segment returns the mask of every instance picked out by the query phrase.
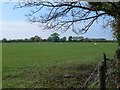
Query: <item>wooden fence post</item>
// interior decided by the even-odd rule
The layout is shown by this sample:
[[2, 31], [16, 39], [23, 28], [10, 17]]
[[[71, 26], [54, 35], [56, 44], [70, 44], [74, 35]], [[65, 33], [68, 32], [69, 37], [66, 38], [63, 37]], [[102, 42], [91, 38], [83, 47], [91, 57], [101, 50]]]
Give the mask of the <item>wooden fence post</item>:
[[107, 66], [106, 62], [107, 58], [105, 53], [103, 53], [103, 58], [104, 64], [105, 70]]
[[106, 82], [105, 84], [106, 77], [105, 72], [106, 74], [105, 63], [103, 61], [101, 64], [100, 62], [99, 71], [99, 78], [100, 84], [99, 82], [100, 86], [100, 90], [106, 90]]

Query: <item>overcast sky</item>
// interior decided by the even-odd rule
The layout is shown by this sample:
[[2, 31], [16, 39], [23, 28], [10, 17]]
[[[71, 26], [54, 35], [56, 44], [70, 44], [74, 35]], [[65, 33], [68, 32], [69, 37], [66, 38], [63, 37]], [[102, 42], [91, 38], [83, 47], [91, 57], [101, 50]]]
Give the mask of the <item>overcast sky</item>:
[[[39, 27], [38, 24], [32, 24], [28, 22], [26, 22], [26, 19], [25, 14], [26, 14], [32, 9], [28, 8], [16, 9], [14, 11], [13, 7], [18, 3], [14, 2], [8, 2], [10, 3], [5, 2], [1, 2], [0, 7], [2, 7], [2, 11], [0, 11], [1, 12], [0, 15], [0, 26], [2, 26], [2, 29], [0, 27], [0, 31], [1, 29], [2, 31], [2, 37], [0, 34], [0, 39], [4, 38], [11, 39], [20, 39], [29, 38], [36, 35], [40, 36], [42, 38], [47, 38], [51, 35], [50, 34], [55, 33], [52, 31], [48, 31], [50, 30], [45, 31], [41, 28], [43, 27]], [[95, 23], [94, 24], [89, 30], [86, 34], [78, 35], [77, 35], [71, 30], [70, 29], [66, 32], [62, 33], [61, 31], [56, 31], [60, 34], [60, 38], [61, 37], [67, 36], [65, 37], [74, 36], [82, 36], [90, 38], [104, 38], [110, 40], [112, 39], [111, 30], [111, 28], [107, 28], [106, 30], [103, 30], [101, 23], [103, 22], [99, 22], [99, 24]], [[82, 25], [85, 23], [80, 24]]]

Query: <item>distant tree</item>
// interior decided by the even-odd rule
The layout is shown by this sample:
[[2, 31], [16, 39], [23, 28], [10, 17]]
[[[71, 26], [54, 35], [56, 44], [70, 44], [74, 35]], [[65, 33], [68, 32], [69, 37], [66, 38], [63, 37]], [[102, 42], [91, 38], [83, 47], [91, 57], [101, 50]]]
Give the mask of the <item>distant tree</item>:
[[4, 38], [3, 37], [2, 42], [7, 42], [7, 40], [8, 39]]
[[24, 42], [24, 40], [22, 39], [19, 39], [15, 40], [15, 42]]
[[31, 37], [30, 40], [32, 42], [34, 42], [34, 37]]
[[34, 39], [35, 42], [39, 42], [43, 40], [38, 36], [35, 36]]
[[80, 36], [82, 37], [79, 37], [79, 40], [82, 41], [84, 40], [84, 37]]
[[85, 38], [83, 41], [88, 42], [91, 40], [89, 38]]
[[29, 39], [25, 38], [24, 41], [25, 42], [29, 42]]
[[72, 37], [72, 40], [75, 41], [83, 41], [84, 37]]
[[92, 38], [88, 40], [88, 38], [84, 39], [87, 41], [94, 42], [103, 42], [107, 41], [107, 40], [103, 38], [99, 38], [95, 39], [97, 38]]
[[54, 42], [59, 42], [60, 39], [57, 35], [54, 39]]
[[99, 38], [100, 41], [106, 41], [106, 39], [104, 38]]
[[60, 40], [59, 35], [58, 33], [55, 33], [51, 34], [51, 35], [48, 39], [48, 41], [57, 42], [59, 42], [59, 38]]
[[42, 39], [42, 42], [47, 42], [49, 40], [45, 39]]
[[58, 33], [55, 33], [51, 34], [51, 37], [58, 37], [60, 35]]
[[69, 36], [68, 41], [71, 42], [72, 40], [72, 36]]
[[52, 37], [48, 37], [47, 41], [50, 42], [52, 41]]
[[60, 39], [61, 42], [65, 42], [67, 38], [65, 37], [64, 37]]

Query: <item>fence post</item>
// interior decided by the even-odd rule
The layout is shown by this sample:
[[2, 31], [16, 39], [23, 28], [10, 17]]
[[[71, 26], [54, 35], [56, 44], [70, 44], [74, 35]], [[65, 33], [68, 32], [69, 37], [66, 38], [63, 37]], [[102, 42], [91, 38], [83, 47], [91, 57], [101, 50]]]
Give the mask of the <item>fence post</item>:
[[106, 86], [105, 79], [106, 81], [105, 71], [106, 73], [105, 67], [105, 63], [103, 61], [101, 64], [100, 62], [99, 71], [99, 79], [100, 83], [99, 81], [100, 86], [100, 90], [106, 90]]
[[103, 53], [103, 58], [104, 64], [105, 70], [107, 65], [106, 62], [107, 58], [105, 53]]

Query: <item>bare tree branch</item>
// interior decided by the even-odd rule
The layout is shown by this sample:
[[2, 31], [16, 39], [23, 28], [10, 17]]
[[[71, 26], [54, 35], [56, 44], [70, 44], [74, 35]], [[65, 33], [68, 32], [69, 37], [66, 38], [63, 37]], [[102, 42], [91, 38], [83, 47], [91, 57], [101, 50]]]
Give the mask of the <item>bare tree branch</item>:
[[[107, 3], [100, 2], [96, 3], [92, 2], [88, 3], [88, 2], [81, 3], [83, 2], [36, 2], [30, 1], [32, 2], [27, 2], [21, 3], [15, 8], [32, 7], [37, 7], [37, 10], [31, 11], [27, 16], [29, 21], [34, 23], [36, 22], [41, 23], [45, 25], [45, 29], [63, 29], [63, 27], [65, 27], [64, 31], [68, 30], [74, 23], [84, 21], [88, 21], [89, 19], [89, 23], [86, 26], [81, 29], [75, 30], [74, 28], [73, 31], [78, 34], [81, 33], [86, 33], [92, 24], [100, 17], [105, 15], [109, 15], [111, 16], [116, 15], [116, 11], [115, 13], [111, 13], [112, 11], [108, 10], [112, 8], [113, 11], [115, 11], [119, 8], [118, 7], [114, 2], [105, 2]], [[40, 12], [44, 8], [49, 8], [49, 10], [45, 12], [44, 13], [43, 15], [35, 16], [33, 15]], [[108, 5], [109, 8], [102, 7], [106, 5]], [[70, 13], [74, 12], [74, 16], [72, 14]], [[74, 18], [73, 20], [73, 16]]]

